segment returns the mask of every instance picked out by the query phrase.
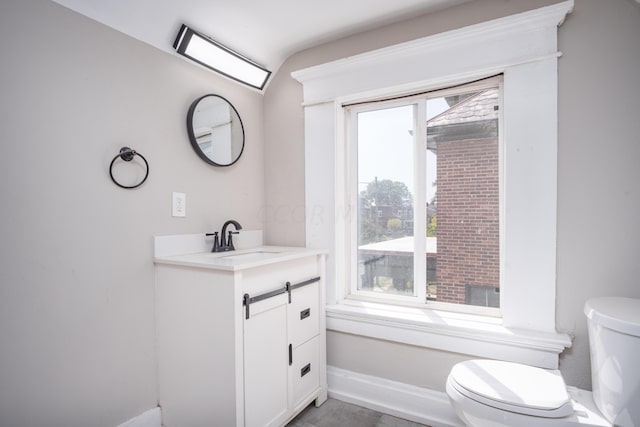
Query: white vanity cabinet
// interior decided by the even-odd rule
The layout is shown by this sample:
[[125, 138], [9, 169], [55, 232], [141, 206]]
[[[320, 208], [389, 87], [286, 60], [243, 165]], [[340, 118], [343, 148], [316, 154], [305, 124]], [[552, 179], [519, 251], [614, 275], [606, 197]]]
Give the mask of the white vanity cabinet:
[[324, 305], [324, 254], [317, 251], [291, 250], [250, 262], [234, 261], [216, 262], [216, 256], [184, 256], [156, 258], [156, 301], [159, 399], [165, 427], [215, 426], [240, 426], [253, 427], [282, 426], [314, 400], [318, 406], [326, 400], [326, 347]]

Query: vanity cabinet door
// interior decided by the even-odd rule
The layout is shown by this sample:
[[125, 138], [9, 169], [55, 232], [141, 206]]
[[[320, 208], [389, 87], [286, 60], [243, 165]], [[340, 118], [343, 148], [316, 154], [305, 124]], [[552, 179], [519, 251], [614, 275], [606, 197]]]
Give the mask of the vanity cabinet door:
[[245, 427], [264, 427], [281, 425], [289, 417], [288, 398], [288, 367], [289, 353], [287, 332], [286, 328], [288, 299], [286, 294], [282, 294], [251, 304], [250, 319], [244, 319], [244, 361]]

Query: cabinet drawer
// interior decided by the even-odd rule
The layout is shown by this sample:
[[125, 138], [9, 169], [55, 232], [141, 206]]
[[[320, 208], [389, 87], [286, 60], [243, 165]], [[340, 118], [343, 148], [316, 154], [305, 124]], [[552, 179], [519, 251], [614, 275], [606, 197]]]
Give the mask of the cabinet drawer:
[[311, 256], [300, 259], [281, 262], [275, 264], [258, 267], [246, 270], [242, 272], [242, 281], [243, 293], [247, 293], [253, 296], [257, 294], [283, 288], [287, 282], [294, 283], [303, 281], [320, 275], [319, 268], [316, 256]]
[[293, 354], [292, 372], [294, 407], [301, 401], [305, 399], [311, 394], [316, 391], [320, 384], [319, 353], [319, 337], [316, 337], [294, 349]]
[[293, 347], [296, 347], [319, 334], [319, 281], [311, 284], [292, 290], [291, 303], [288, 307], [288, 322], [290, 338]]

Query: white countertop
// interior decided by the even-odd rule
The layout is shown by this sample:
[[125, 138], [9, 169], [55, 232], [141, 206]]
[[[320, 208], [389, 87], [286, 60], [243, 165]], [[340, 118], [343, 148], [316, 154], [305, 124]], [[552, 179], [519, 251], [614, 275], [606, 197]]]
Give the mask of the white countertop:
[[234, 271], [257, 267], [283, 261], [292, 260], [315, 255], [326, 254], [326, 250], [314, 249], [309, 249], [302, 247], [259, 246], [253, 248], [224, 252], [201, 252], [185, 254], [165, 256], [158, 256], [154, 257], [154, 264], [164, 264], [197, 267], [221, 270]]

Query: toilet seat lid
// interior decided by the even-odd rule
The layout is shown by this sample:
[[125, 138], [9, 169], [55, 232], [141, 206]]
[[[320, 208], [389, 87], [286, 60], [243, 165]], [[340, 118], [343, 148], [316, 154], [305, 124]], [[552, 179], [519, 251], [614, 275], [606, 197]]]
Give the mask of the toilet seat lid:
[[558, 370], [548, 370], [515, 363], [490, 360], [471, 360], [459, 363], [453, 367], [449, 377], [454, 387], [466, 397], [495, 408], [532, 416], [551, 418], [556, 418], [568, 416], [574, 412], [563, 378]]

